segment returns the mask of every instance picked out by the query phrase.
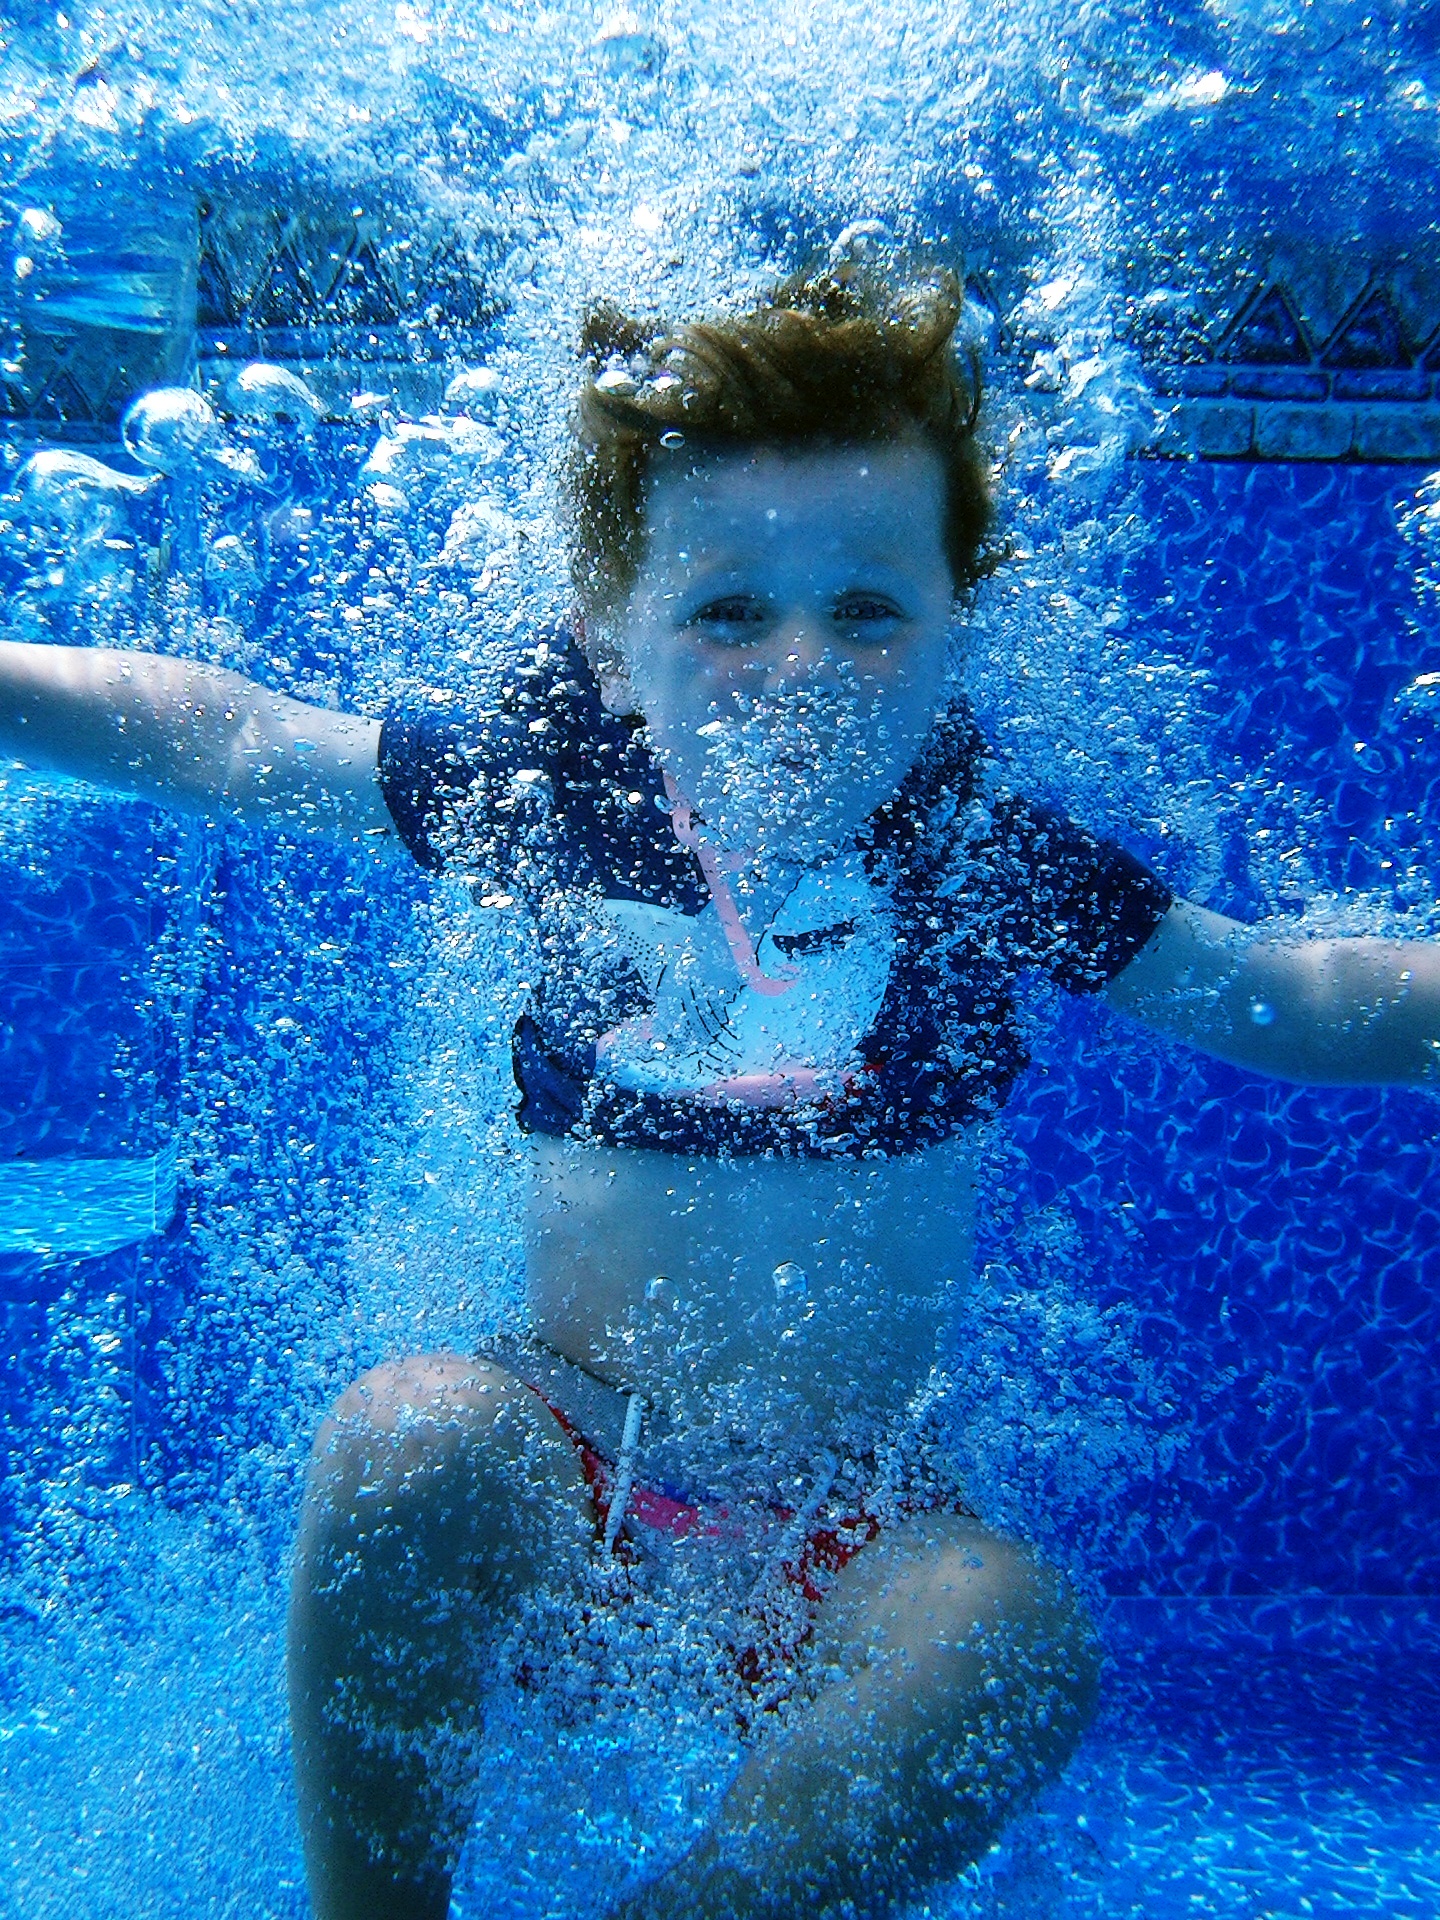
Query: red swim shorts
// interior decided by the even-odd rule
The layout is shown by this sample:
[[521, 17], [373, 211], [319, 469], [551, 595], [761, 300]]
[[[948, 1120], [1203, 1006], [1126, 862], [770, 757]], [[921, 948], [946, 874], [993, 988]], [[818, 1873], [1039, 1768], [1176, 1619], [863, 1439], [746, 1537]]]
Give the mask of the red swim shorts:
[[[882, 1532], [882, 1519], [861, 1505], [854, 1511], [826, 1512], [824, 1500], [816, 1504], [815, 1523], [794, 1531], [795, 1511], [777, 1505], [768, 1514], [780, 1531], [783, 1545], [762, 1593], [751, 1603], [752, 1632], [735, 1651], [735, 1670], [760, 1709], [778, 1705], [791, 1691], [787, 1672], [814, 1626], [814, 1613], [835, 1575]], [[632, 1481], [626, 1495], [623, 1519], [614, 1548], [619, 1558], [632, 1562], [644, 1556], [647, 1534], [671, 1543], [702, 1536], [738, 1536], [740, 1529], [727, 1508], [704, 1506]], [[617, 1467], [536, 1385], [530, 1388], [552, 1414], [574, 1449], [593, 1502], [597, 1540], [605, 1540]], [[959, 1496], [927, 1492], [889, 1505], [895, 1518], [943, 1510], [978, 1518]]]

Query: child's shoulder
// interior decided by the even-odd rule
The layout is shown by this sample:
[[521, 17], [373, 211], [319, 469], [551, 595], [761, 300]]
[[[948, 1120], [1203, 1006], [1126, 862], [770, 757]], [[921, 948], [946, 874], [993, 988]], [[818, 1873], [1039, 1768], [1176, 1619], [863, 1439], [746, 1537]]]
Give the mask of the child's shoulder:
[[381, 726], [380, 767], [382, 790], [402, 838], [421, 865], [433, 871], [482, 850], [493, 858], [508, 844], [551, 836], [547, 862], [561, 884], [632, 886], [637, 875], [664, 894], [694, 895], [691, 862], [671, 833], [662, 775], [648, 750], [641, 721], [614, 715], [604, 706], [595, 676], [568, 623], [541, 627], [464, 692], [421, 693], [397, 704]]

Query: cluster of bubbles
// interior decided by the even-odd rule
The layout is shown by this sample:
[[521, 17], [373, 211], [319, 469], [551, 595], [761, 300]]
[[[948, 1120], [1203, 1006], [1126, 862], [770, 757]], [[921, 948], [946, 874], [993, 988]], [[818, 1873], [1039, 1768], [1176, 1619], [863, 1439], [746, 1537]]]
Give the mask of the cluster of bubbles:
[[[244, 670], [299, 692], [353, 707], [386, 700], [410, 677], [440, 630], [436, 607], [449, 622], [446, 654], [464, 653], [463, 619], [475, 598], [513, 580], [527, 544], [529, 523], [514, 512], [507, 475], [507, 407], [501, 378], [488, 366], [465, 367], [449, 380], [437, 412], [406, 416], [382, 393], [346, 394], [337, 410], [291, 367], [257, 360], [241, 366], [211, 395], [186, 387], [158, 388], [137, 396], [122, 418], [119, 448], [104, 455], [51, 446], [12, 460], [8, 487], [0, 497], [0, 567], [7, 577], [9, 630], [32, 639], [70, 639], [183, 653]], [[425, 620], [402, 617], [403, 641], [384, 632], [394, 586], [420, 576], [430, 599]]]
[[[1417, 638], [1428, 648], [1437, 614], [1440, 610], [1440, 473], [1431, 473], [1404, 506], [1399, 517], [1400, 530], [1416, 555], [1415, 584], [1421, 623]], [[1395, 697], [1396, 704], [1405, 717], [1440, 722], [1440, 672], [1426, 671], [1407, 683]]]
[[[827, 848], [839, 849], [847, 830], [890, 796], [885, 777], [900, 754], [887, 752], [884, 707], [850, 662], [837, 660], [822, 664], [806, 682], [778, 695], [741, 694], [732, 706], [696, 729], [701, 748], [693, 798], [708, 827], [725, 847], [762, 848], [779, 857], [811, 864]], [[880, 788], [869, 807], [857, 797], [857, 787], [868, 797], [871, 788]], [[871, 762], [879, 762], [877, 773], [865, 784]]]
[[[121, 427], [122, 450], [142, 472], [126, 471], [79, 450], [47, 448], [28, 456], [15, 472], [0, 529], [5, 551], [22, 566], [11, 622], [39, 638], [64, 610], [94, 621], [109, 612], [129, 616], [132, 632], [144, 610], [142, 592], [169, 565], [203, 575], [222, 606], [253, 596], [268, 565], [270, 550], [293, 526], [284, 473], [294, 438], [311, 432], [325, 408], [305, 383], [285, 368], [257, 363], [242, 369], [227, 385], [225, 421], [203, 395], [190, 388], [162, 388], [142, 394], [127, 409]], [[156, 530], [156, 494], [164, 498], [163, 532]]]

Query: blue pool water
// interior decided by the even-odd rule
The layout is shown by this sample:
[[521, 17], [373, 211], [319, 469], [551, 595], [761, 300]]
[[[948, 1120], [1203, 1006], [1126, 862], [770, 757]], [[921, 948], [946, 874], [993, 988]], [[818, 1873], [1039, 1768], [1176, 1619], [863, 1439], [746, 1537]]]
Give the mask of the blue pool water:
[[[1194, 897], [1243, 918], [1306, 915], [1340, 929], [1440, 936], [1433, 852], [1440, 811], [1440, 660], [1440, 554], [1415, 512], [1434, 466], [1440, 312], [1417, 259], [1434, 245], [1440, 46], [1407, 9], [1147, 10], [836, 8], [826, 18], [715, 4], [692, 17], [338, 4], [312, 9], [21, 10], [0, 55], [6, 220], [1, 581], [11, 630], [31, 639], [152, 645], [233, 666], [306, 697], [377, 712], [400, 691], [476, 687], [563, 591], [550, 498], [576, 312], [592, 292], [680, 308], [761, 283], [857, 218], [966, 253], [990, 362], [1010, 558], [977, 614], [969, 670], [981, 717], [1025, 784], [1129, 840]], [[322, 1408], [364, 1366], [418, 1348], [476, 1345], [517, 1313], [519, 1140], [510, 1117], [506, 1035], [533, 956], [519, 922], [416, 875], [242, 827], [191, 822], [0, 766], [0, 1916], [304, 1915], [282, 1695], [283, 1591], [304, 1453]], [[929, 1912], [959, 1916], [1432, 1915], [1440, 1910], [1440, 1304], [1434, 1096], [1283, 1088], [1181, 1053], [1036, 988], [1025, 1009], [1034, 1063], [985, 1141], [980, 1277], [952, 1333], [944, 1411], [974, 1501], [1071, 1571], [1091, 1599], [1111, 1661], [1103, 1714], [1066, 1778]], [[677, 1706], [658, 1750], [654, 1702], [559, 1751], [533, 1724], [495, 1727], [492, 1780], [455, 1894], [458, 1913], [586, 1913], [681, 1845], [728, 1763], [696, 1702]], [[59, 448], [144, 479], [118, 421], [135, 393], [179, 383], [213, 396], [220, 440], [152, 485], [58, 504], [25, 462]], [[268, 414], [228, 384], [253, 359], [287, 368], [317, 396]]]

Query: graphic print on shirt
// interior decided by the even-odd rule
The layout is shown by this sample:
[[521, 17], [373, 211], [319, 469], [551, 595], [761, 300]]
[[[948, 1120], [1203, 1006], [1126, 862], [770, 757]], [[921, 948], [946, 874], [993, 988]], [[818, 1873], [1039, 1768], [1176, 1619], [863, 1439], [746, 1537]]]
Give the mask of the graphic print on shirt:
[[840, 1095], [863, 1067], [859, 1046], [873, 1028], [889, 982], [895, 951], [894, 929], [883, 895], [867, 879], [862, 856], [854, 851], [802, 877], [757, 947], [759, 966], [771, 976], [794, 976], [784, 994], [763, 996], [741, 981], [713, 901], [698, 916], [634, 901], [604, 900], [600, 911], [621, 952], [633, 963], [655, 1001], [652, 1009], [603, 1035], [597, 1045], [597, 1070], [611, 1083], [626, 1090], [708, 1102], [733, 1101], [764, 1108]]

